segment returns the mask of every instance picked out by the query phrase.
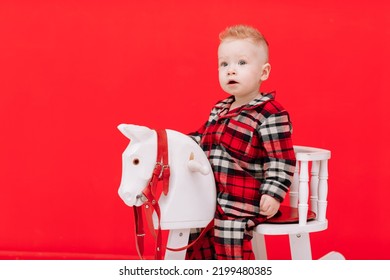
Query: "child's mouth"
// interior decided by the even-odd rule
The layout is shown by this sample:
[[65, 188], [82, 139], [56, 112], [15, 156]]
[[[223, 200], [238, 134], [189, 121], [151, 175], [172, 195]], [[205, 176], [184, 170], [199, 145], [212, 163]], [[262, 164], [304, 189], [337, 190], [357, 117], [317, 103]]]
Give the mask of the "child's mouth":
[[228, 81], [229, 86], [230, 85], [236, 84], [239, 82], [232, 80], [230, 81]]

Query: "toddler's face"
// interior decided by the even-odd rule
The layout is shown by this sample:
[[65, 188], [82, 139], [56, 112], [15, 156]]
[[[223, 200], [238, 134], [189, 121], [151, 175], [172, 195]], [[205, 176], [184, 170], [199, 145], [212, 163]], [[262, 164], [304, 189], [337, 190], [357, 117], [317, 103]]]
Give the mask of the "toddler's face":
[[258, 94], [260, 85], [262, 81], [268, 78], [269, 71], [265, 76], [264, 73], [264, 69], [268, 63], [267, 53], [263, 46], [254, 43], [248, 39], [230, 39], [222, 41], [218, 49], [219, 77], [219, 81], [221, 86], [224, 91], [235, 96], [240, 97], [254, 96]]

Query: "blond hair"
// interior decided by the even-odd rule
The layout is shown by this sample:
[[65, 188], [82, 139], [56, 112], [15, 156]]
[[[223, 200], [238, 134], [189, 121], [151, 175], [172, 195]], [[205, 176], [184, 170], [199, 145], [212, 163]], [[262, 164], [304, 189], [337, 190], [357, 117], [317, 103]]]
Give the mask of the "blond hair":
[[218, 35], [221, 42], [231, 39], [247, 39], [252, 40], [255, 44], [259, 44], [261, 47], [263, 45], [268, 57], [269, 48], [269, 45], [267, 40], [265, 38], [262, 33], [261, 33], [256, 29], [250, 26], [246, 25], [234, 25], [236, 26], [232, 26], [228, 27]]

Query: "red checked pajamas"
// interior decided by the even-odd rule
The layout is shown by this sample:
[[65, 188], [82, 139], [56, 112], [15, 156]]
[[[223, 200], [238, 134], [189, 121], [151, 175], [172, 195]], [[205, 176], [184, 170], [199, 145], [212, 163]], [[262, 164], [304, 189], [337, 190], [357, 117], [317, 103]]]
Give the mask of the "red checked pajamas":
[[[213, 232], [209, 232], [206, 238], [200, 241], [192, 248], [188, 249], [187, 258], [200, 259], [254, 259], [250, 240], [253, 228], [260, 223], [265, 221], [265, 217], [259, 214], [260, 210], [259, 206], [261, 195], [266, 194], [272, 196], [282, 202], [290, 186], [295, 167], [295, 156], [291, 139], [291, 133], [292, 127], [288, 113], [274, 98], [274, 93], [262, 94], [262, 96], [241, 107], [232, 110], [228, 110], [234, 101], [233, 96], [217, 103], [211, 112], [208, 121], [197, 131], [189, 135], [198, 142], [209, 158], [214, 173], [217, 189], [217, 209], [215, 215]], [[198, 235], [199, 229], [193, 231], [190, 237], [190, 242]]]

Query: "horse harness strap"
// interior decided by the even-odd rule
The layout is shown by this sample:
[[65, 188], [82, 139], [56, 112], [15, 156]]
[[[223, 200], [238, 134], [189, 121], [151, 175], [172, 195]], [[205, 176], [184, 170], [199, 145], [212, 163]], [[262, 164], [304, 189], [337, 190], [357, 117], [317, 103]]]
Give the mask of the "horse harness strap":
[[[134, 217], [136, 236], [136, 248], [139, 256], [143, 260], [145, 231], [143, 223], [143, 210], [145, 211], [146, 219], [149, 229], [152, 232], [153, 236], [156, 240], [155, 255], [155, 259], [162, 259], [161, 248], [162, 242], [160, 220], [160, 208], [158, 202], [161, 192], [157, 194], [157, 189], [158, 181], [163, 180], [163, 187], [162, 192], [167, 196], [169, 185], [169, 181], [170, 171], [168, 163], [168, 145], [166, 131], [164, 130], [156, 130], [157, 136], [157, 144], [158, 142], [156, 163], [153, 171], [152, 176], [147, 185], [143, 190], [141, 195], [137, 196], [144, 203], [138, 207], [134, 207]], [[155, 210], [158, 220], [158, 227], [155, 232], [154, 228], [152, 216]]]
[[[169, 191], [169, 186], [170, 168], [168, 162], [168, 143], [166, 130], [156, 130], [157, 136], [157, 157], [152, 176], [146, 187], [138, 197], [140, 199], [144, 202], [142, 206], [134, 207], [134, 219], [136, 235], [136, 248], [140, 259], [143, 259], [144, 247], [144, 242], [145, 232], [143, 222], [143, 210], [145, 211], [146, 217], [145, 216], [149, 229], [156, 241], [155, 248], [155, 260], [162, 260], [162, 232], [160, 223], [161, 217], [161, 213], [158, 201], [161, 194], [167, 195]], [[187, 249], [193, 245], [212, 227], [211, 221], [208, 226], [204, 229], [198, 238], [186, 246], [178, 248], [172, 248], [166, 247], [166, 249], [173, 251], [179, 251]], [[155, 210], [158, 221], [157, 231], [154, 229], [154, 225], [152, 217]], [[157, 192], [157, 186], [159, 181], [162, 181], [162, 191]]]

